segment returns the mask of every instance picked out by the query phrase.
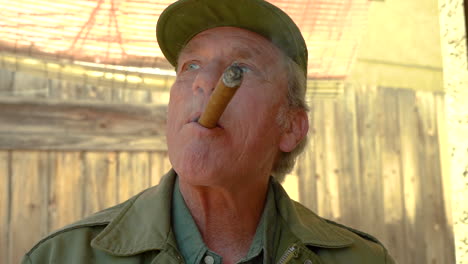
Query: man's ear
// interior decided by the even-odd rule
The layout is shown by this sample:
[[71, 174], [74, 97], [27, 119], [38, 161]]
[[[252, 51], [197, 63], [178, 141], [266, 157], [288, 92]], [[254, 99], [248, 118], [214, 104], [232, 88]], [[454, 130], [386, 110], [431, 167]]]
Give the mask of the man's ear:
[[309, 127], [308, 116], [305, 110], [294, 110], [289, 115], [289, 120], [288, 120], [282, 135], [280, 139], [280, 143], [279, 146], [281, 151], [286, 152], [291, 152], [307, 134]]

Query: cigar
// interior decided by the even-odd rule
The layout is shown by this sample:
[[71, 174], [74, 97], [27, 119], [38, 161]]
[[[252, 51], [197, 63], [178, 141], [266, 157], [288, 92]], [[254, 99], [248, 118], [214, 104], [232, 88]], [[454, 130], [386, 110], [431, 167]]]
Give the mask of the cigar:
[[198, 123], [207, 128], [212, 128], [216, 127], [219, 119], [222, 114], [226, 108], [228, 104], [240, 86], [243, 79], [243, 72], [240, 66], [237, 65], [237, 63], [234, 63], [226, 69], [222, 75], [215, 88], [201, 116], [198, 121]]

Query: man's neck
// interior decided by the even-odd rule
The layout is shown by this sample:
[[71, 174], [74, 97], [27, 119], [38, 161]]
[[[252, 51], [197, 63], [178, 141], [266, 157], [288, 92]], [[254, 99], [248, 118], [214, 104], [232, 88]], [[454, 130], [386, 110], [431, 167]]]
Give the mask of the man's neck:
[[187, 205], [208, 248], [223, 257], [223, 263], [234, 263], [246, 255], [249, 249], [254, 236], [264, 208], [268, 186], [268, 180], [255, 184], [250, 183], [237, 190], [233, 190], [232, 186], [225, 188], [221, 186], [212, 187], [200, 186], [194, 186], [186, 183], [181, 179], [179, 183], [181, 192]]

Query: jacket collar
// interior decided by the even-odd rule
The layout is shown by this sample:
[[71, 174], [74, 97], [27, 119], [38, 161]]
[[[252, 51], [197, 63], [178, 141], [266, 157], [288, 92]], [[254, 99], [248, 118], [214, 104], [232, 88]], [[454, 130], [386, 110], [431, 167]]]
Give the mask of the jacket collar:
[[117, 256], [128, 256], [151, 250], [164, 250], [169, 245], [176, 249], [176, 243], [171, 228], [171, 201], [174, 183], [176, 176], [175, 171], [171, 169], [165, 176], [163, 176], [159, 185], [149, 188], [126, 202], [127, 204], [122, 210], [97, 237], [92, 240], [91, 246]]
[[[176, 174], [172, 168], [161, 180], [160, 184], [146, 190], [129, 200], [117, 215], [91, 243], [92, 247], [102, 250], [116, 256], [128, 256], [152, 250], [163, 250], [169, 246], [177, 248], [171, 225], [171, 205], [172, 195]], [[327, 248], [338, 248], [350, 246], [353, 242], [352, 238], [337, 227], [328, 223], [300, 204], [291, 200], [280, 184], [273, 179], [273, 188], [279, 213], [288, 225], [293, 234], [304, 244], [311, 246]]]
[[329, 223], [311, 211], [301, 204], [290, 199], [283, 187], [277, 181], [273, 181], [273, 185], [278, 211], [289, 227], [292, 232], [303, 244], [311, 246], [326, 248], [339, 248], [351, 246], [354, 241], [352, 237], [338, 227]]

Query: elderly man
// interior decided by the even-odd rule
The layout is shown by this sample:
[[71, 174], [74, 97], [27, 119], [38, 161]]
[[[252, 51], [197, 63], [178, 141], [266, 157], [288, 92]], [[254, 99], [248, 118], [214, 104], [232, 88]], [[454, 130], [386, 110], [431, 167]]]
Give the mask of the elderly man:
[[[307, 49], [299, 29], [286, 14], [276, 7], [262, 0], [181, 0], [168, 7], [160, 17], [157, 27], [158, 42], [166, 58], [176, 67], [177, 77], [171, 91], [168, 112], [167, 137], [168, 151], [173, 170], [163, 177], [160, 184], [115, 207], [103, 211], [59, 231], [39, 242], [24, 258], [24, 263], [302, 263], [394, 263], [383, 246], [370, 236], [323, 219], [289, 198], [278, 182], [294, 164], [294, 159], [303, 147], [308, 129], [307, 107], [305, 101], [305, 80], [307, 68]], [[234, 63], [240, 67], [244, 77], [241, 86], [214, 128], [203, 127], [197, 122], [224, 70]]]

